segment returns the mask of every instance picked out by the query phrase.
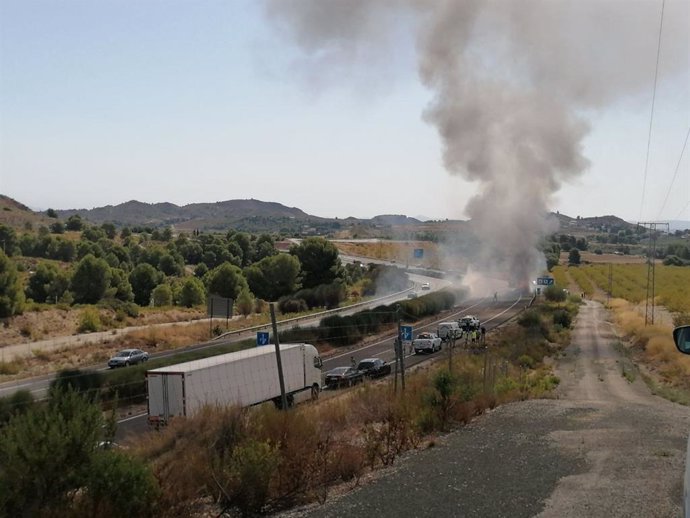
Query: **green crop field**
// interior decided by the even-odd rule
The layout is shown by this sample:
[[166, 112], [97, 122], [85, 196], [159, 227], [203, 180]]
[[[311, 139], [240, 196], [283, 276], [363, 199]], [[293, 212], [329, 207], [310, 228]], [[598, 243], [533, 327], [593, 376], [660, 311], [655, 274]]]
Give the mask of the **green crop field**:
[[[656, 303], [663, 305], [672, 312], [679, 312], [690, 313], [690, 268], [678, 266], [668, 266], [657, 264], [655, 270], [655, 287]], [[612, 296], [637, 303], [645, 300], [647, 292], [647, 283], [648, 271], [646, 264], [614, 264], [612, 268]], [[570, 268], [556, 267], [553, 273], [558, 282], [563, 279], [566, 273], [588, 294], [592, 293], [596, 287], [604, 292], [608, 292], [609, 282], [609, 264], [589, 264]]]

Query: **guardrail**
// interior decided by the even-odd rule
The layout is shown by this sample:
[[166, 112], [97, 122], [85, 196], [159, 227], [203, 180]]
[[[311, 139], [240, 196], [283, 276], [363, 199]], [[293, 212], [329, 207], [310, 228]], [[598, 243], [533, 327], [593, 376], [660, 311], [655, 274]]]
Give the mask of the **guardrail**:
[[[277, 322], [278, 326], [293, 323], [297, 323], [301, 321], [330, 315], [371, 304], [384, 301], [412, 291], [414, 288], [410, 287], [402, 291], [393, 293], [386, 296], [361, 302], [347, 306], [319, 312], [283, 320]], [[271, 328], [272, 324], [268, 323], [226, 332], [212, 339], [212, 341], [222, 339], [222, 338], [247, 332], [258, 331], [264, 329]]]
[[683, 478], [683, 516], [686, 518], [690, 518], [690, 437], [688, 437], [688, 445], [685, 452], [685, 475]]

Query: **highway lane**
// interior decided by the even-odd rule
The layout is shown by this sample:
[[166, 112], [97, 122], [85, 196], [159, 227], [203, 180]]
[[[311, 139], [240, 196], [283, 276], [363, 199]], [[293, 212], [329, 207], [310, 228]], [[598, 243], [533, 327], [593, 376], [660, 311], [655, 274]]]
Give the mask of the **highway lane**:
[[[172, 357], [183, 352], [205, 349], [235, 343], [255, 337], [257, 329], [252, 328], [229, 333], [227, 335], [204, 342], [182, 348], [149, 354], [152, 359]], [[45, 397], [50, 384], [55, 377], [55, 373], [7, 382], [0, 384], [0, 397], [7, 397], [19, 390], [28, 390], [35, 399], [41, 399]], [[336, 313], [344, 316], [353, 314], [359, 311], [405, 299], [409, 290], [404, 292], [376, 298], [365, 303], [343, 308]], [[293, 319], [288, 319], [277, 322], [280, 332], [297, 326], [306, 327], [317, 326], [324, 316], [323, 311], [311, 317], [297, 320]], [[438, 290], [447, 285], [432, 278], [415, 276], [414, 283], [430, 282], [432, 287], [431, 291]], [[101, 364], [87, 366], [79, 366], [83, 370], [107, 371], [108, 367]], [[270, 324], [263, 326], [256, 326], [261, 329], [269, 330]], [[326, 312], [331, 315], [337, 312]]]
[[[467, 301], [439, 317], [415, 327], [415, 333], [425, 330], [434, 332], [440, 322], [458, 319], [467, 314], [474, 314], [479, 318], [489, 333], [502, 323], [513, 317], [523, 309], [529, 300], [516, 293], [510, 293], [504, 298], [494, 301], [491, 297], [472, 301]], [[389, 363], [394, 363], [393, 341], [396, 335], [392, 332], [373, 343], [358, 347], [324, 358], [322, 370], [324, 374], [329, 370], [339, 366], [349, 366], [352, 358], [357, 362], [365, 358], [378, 357]], [[118, 421], [118, 428], [116, 436], [116, 441], [122, 442], [128, 437], [140, 434], [149, 430], [146, 419], [148, 415], [143, 414], [133, 415]], [[405, 356], [405, 368], [410, 368], [424, 361], [441, 356], [445, 357], [445, 348], [440, 352], [429, 355], [419, 355], [411, 354], [407, 350]]]

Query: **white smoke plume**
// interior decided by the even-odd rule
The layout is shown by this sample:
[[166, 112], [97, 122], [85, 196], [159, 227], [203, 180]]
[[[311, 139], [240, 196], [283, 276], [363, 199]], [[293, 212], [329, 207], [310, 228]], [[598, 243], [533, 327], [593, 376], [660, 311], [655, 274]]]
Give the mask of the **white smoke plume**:
[[[306, 61], [318, 69], [344, 70], [362, 66], [375, 75], [380, 56], [396, 52], [401, 30], [415, 33], [419, 80], [433, 92], [433, 99], [423, 112], [424, 120], [435, 126], [442, 140], [444, 165], [449, 172], [479, 183], [479, 193], [465, 209], [482, 244], [479, 259], [483, 269], [508, 271], [513, 280], [523, 285], [544, 267], [543, 256], [537, 247], [541, 238], [553, 230], [546, 216], [562, 183], [576, 177], [588, 167], [588, 160], [582, 155], [583, 141], [589, 130], [586, 111], [600, 108], [624, 96], [643, 90], [651, 94], [662, 0], [339, 0], [266, 0], [267, 14], [302, 48]], [[688, 1], [666, 0], [661, 77], [686, 73], [688, 66]]]

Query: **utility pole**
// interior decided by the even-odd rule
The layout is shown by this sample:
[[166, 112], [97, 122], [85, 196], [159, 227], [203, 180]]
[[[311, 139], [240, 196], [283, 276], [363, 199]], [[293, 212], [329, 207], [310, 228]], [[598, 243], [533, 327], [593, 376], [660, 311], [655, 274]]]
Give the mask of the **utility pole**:
[[275, 313], [274, 303], [270, 303], [270, 313], [272, 324], [276, 356], [281, 396], [281, 410], [287, 411], [288, 407], [283, 372], [278, 333], [277, 323]]
[[613, 272], [613, 266], [610, 262], [609, 266], [608, 279], [607, 305], [610, 305], [610, 299], [612, 295]]
[[666, 227], [666, 233], [669, 233], [669, 223], [651, 222], [638, 222], [638, 226], [641, 226], [649, 231], [649, 237], [647, 253], [647, 263], [648, 267], [647, 276], [646, 299], [645, 312], [645, 326], [654, 324], [655, 287], [655, 273], [656, 253], [657, 229], [661, 227]]
[[[401, 311], [401, 306], [397, 303], [396, 307], [398, 338], [399, 356], [401, 375], [401, 382], [402, 390], [404, 393], [405, 387], [405, 380], [404, 357], [404, 348], [402, 342], [401, 319], [400, 313]], [[397, 376], [396, 379], [397, 382]]]
[[454, 330], [449, 330], [453, 332], [452, 338], [449, 340], [448, 347], [449, 345], [448, 360], [449, 360], [448, 367], [449, 373], [453, 374], [452, 373], [452, 352], [455, 346], [456, 336], [455, 338]]

